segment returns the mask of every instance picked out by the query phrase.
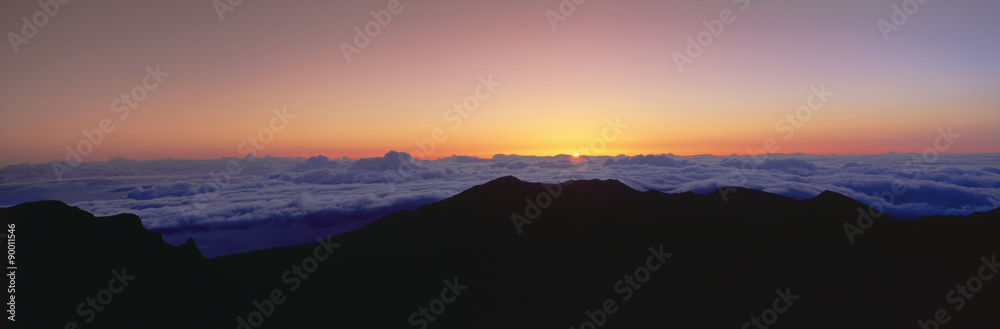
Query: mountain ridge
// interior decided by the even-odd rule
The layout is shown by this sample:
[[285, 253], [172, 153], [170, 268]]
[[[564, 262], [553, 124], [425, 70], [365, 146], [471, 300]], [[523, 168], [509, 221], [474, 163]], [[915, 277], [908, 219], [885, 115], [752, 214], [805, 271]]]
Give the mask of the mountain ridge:
[[[979, 258], [996, 254], [995, 235], [1000, 232], [1000, 211], [908, 221], [894, 220], [883, 214], [852, 244], [842, 226], [856, 222], [859, 208], [867, 212], [867, 205], [830, 191], [799, 201], [761, 191], [724, 187], [706, 195], [634, 190], [614, 180], [575, 180], [557, 184], [527, 183], [514, 177], [502, 177], [416, 210], [395, 212], [354, 231], [333, 237], [317, 236], [323, 242], [268, 249], [208, 259], [192, 252], [193, 239], [179, 247], [166, 246], [156, 233], [139, 232], [134, 214], [100, 218], [57, 201], [0, 209], [0, 218], [25, 230], [24, 246], [50, 246], [24, 261], [40, 269], [25, 276], [56, 283], [50, 288], [28, 281], [23, 288], [37, 299], [27, 299], [23, 315], [38, 327], [61, 327], [69, 321], [82, 321], [73, 308], [108, 280], [110, 270], [125, 269], [136, 281], [99, 314], [91, 325], [109, 328], [213, 328], [238, 326], [271, 291], [282, 291], [288, 302], [278, 305], [260, 328], [411, 327], [407, 317], [440, 293], [443, 278], [470, 287], [431, 324], [436, 328], [576, 327], [606, 299], [616, 300], [622, 311], [607, 318], [605, 328], [647, 328], [669, 320], [673, 325], [695, 327], [738, 327], [754, 312], [759, 312], [776, 290], [788, 287], [803, 300], [782, 316], [776, 327], [854, 328], [911, 328], [917, 319], [928, 319], [941, 304], [945, 293], [974, 270]], [[1000, 292], [984, 289], [948, 326], [959, 328], [991, 328], [996, 319], [991, 310], [1000, 305]], [[615, 282], [642, 265], [651, 248], [674, 254], [628, 302], [617, 293]], [[321, 247], [338, 246], [301, 281], [290, 280], [294, 266], [305, 266]], [[87, 245], [86, 259], [63, 256]], [[94, 222], [90, 230], [53, 223]], [[117, 222], [120, 228], [100, 232], [101, 222]], [[519, 216], [531, 220], [519, 230], [512, 219]], [[292, 290], [289, 282], [299, 282], [304, 289]], [[116, 243], [132, 244], [116, 251]], [[86, 245], [94, 239], [110, 242]]]

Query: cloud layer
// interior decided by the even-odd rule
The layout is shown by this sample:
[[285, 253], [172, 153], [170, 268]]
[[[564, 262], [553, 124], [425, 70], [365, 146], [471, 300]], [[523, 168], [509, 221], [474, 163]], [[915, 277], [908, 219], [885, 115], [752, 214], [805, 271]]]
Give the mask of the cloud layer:
[[383, 157], [357, 160], [323, 158], [226, 158], [211, 160], [159, 160], [139, 161], [123, 159], [84, 163], [58, 182], [49, 164], [13, 165], [0, 170], [0, 204], [10, 205], [35, 200], [60, 199], [99, 215], [134, 213], [140, 216], [147, 228], [169, 234], [226, 229], [244, 229], [253, 225], [287, 223], [317, 227], [352, 229], [388, 213], [438, 201], [500, 176], [513, 175], [523, 180], [555, 183], [571, 179], [617, 179], [638, 190], [708, 193], [722, 186], [742, 186], [805, 200], [828, 189], [872, 205], [897, 218], [910, 219], [933, 214], [963, 215], [1000, 207], [1000, 154], [942, 155], [929, 159], [917, 154], [897, 154], [850, 156], [829, 155], [697, 156], [652, 155], [605, 157], [568, 156], [538, 157], [498, 155], [490, 159], [456, 156], [430, 161], [412, 159], [408, 154], [392, 152]]

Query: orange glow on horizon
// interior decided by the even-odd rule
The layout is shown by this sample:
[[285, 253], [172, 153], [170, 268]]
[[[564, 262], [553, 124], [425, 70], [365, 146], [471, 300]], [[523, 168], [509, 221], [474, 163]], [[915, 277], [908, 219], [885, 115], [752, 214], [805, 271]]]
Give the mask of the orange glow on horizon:
[[[291, 6], [282, 2], [259, 3], [220, 24], [219, 17], [172, 2], [143, 3], [156, 10], [136, 10], [141, 6], [80, 6], [73, 15], [62, 15], [19, 53], [0, 51], [0, 106], [0, 165], [67, 160], [66, 147], [101, 140], [83, 160], [242, 157], [238, 145], [249, 138], [267, 137], [257, 155], [370, 159], [394, 149], [424, 160], [459, 155], [489, 158], [496, 154], [608, 156], [647, 154], [701, 155], [761, 154], [768, 139], [777, 141], [771, 153], [844, 154], [915, 153], [933, 145], [940, 129], [953, 129], [963, 137], [944, 153], [1000, 153], [1000, 113], [997, 109], [1000, 71], [996, 59], [1000, 51], [999, 21], [985, 2], [919, 13], [923, 25], [914, 25], [886, 43], [867, 15], [819, 15], [831, 12], [870, 12], [868, 2], [818, 2], [757, 11], [736, 24], [681, 73], [669, 55], [686, 48], [686, 39], [702, 30], [706, 13], [719, 12], [715, 4], [686, 1], [620, 1], [593, 3], [554, 32], [541, 14], [552, 5], [535, 1], [445, 1], [429, 5], [415, 2], [365, 49], [348, 60], [337, 43], [355, 40], [355, 28], [370, 18], [371, 1], [320, 2]], [[2, 15], [13, 24], [39, 10], [33, 2], [6, 2]], [[144, 98], [125, 116], [111, 104], [139, 86]], [[796, 112], [820, 86], [831, 94], [823, 106], [805, 114]], [[149, 65], [170, 73], [152, 90], [142, 85]], [[291, 116], [279, 131], [267, 133], [276, 108], [287, 108]], [[90, 133], [106, 118], [115, 126], [99, 137]], [[496, 82], [483, 94], [483, 79]], [[454, 15], [466, 11], [491, 15]], [[74, 60], [57, 60], [70, 53]]]

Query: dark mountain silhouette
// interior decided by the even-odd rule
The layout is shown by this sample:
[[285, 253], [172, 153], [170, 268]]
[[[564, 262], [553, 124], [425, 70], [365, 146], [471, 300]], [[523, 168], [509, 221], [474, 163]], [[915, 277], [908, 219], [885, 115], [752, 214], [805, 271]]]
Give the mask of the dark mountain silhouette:
[[[950, 291], [974, 277], [999, 250], [1000, 210], [966, 216], [935, 216], [901, 222], [832, 191], [802, 201], [744, 188], [722, 188], [710, 194], [638, 192], [615, 180], [577, 180], [555, 185], [524, 182], [505, 176], [417, 210], [396, 212], [357, 230], [316, 243], [203, 259], [192, 241], [180, 247], [166, 246], [155, 233], [147, 233], [133, 214], [99, 218], [59, 202], [35, 202], [0, 210], [3, 222], [18, 224], [18, 324], [25, 328], [63, 328], [69, 320], [85, 328], [270, 328], [423, 328], [550, 328], [754, 328], [751, 317], [776, 320], [769, 328], [919, 328], [917, 321], [933, 320], [938, 309], [946, 309], [950, 320], [939, 328], [995, 328], [1000, 321], [1000, 281], [981, 280], [983, 286], [961, 305], [948, 300]], [[125, 267], [136, 278], [87, 324], [76, 312], [77, 305], [107, 286], [113, 270]], [[851, 244], [843, 225], [858, 225], [859, 217], [868, 224]]]
[[[17, 274], [16, 278], [17, 322], [24, 328], [64, 328], [69, 321], [77, 322], [81, 328], [142, 326], [151, 319], [160, 318], [170, 324], [173, 314], [197, 312], [193, 305], [174, 302], [198, 292], [191, 280], [205, 261], [192, 239], [178, 248], [165, 244], [159, 234], [146, 231], [137, 216], [129, 214], [106, 217], [96, 217], [89, 213], [57, 201], [41, 201], [0, 209], [0, 216], [6, 229], [9, 223], [15, 224]], [[88, 298], [96, 299], [101, 290], [108, 289], [109, 281], [116, 278], [115, 272], [124, 277], [135, 276], [135, 280], [126, 280], [127, 286], [120, 282], [115, 284], [116, 289], [124, 287], [118, 294], [112, 294], [106, 310], [100, 302], [95, 303], [101, 311], [86, 304]], [[85, 304], [77, 314], [79, 303]], [[85, 321], [92, 317], [90, 324]]]

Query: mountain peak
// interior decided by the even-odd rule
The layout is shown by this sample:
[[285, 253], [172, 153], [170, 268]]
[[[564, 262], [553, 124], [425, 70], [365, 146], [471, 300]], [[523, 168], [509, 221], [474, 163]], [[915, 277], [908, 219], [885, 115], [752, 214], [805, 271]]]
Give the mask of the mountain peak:
[[724, 204], [732, 206], [750, 206], [754, 208], [764, 205], [775, 206], [787, 206], [795, 202], [794, 199], [780, 195], [766, 192], [758, 190], [740, 187], [728, 186], [721, 187], [708, 194], [709, 197], [716, 200], [721, 200]]
[[591, 179], [589, 180], [569, 180], [563, 183], [563, 185], [573, 185], [575, 189], [592, 189], [596, 192], [606, 193], [611, 192], [637, 192], [636, 190], [616, 179]]
[[815, 197], [813, 198], [817, 199], [821, 199], [842, 200], [854, 200], [842, 194], [829, 190], [825, 190], [819, 194]]
[[85, 218], [94, 216], [88, 212], [81, 210], [80, 208], [71, 206], [61, 201], [50, 200], [39, 201], [20, 204], [9, 208], [4, 208], [12, 217], [27, 214], [31, 214], [40, 218], [46, 218], [52, 221], [62, 222], [72, 218], [80, 217]]
[[482, 185], [486, 186], [499, 185], [520, 184], [525, 182], [512, 175], [508, 175], [494, 179]]
[[[100, 217], [60, 201], [39, 201], [26, 203], [7, 208], [0, 208], [0, 217], [9, 223], [14, 223], [25, 238], [57, 245], [57, 241], [76, 241], [80, 244], [89, 244], [95, 251], [124, 258], [159, 253], [165, 250], [178, 250], [194, 259], [203, 259], [202, 255], [195, 245], [193, 239], [189, 239], [184, 245], [177, 247], [166, 244], [159, 233], [150, 232], [144, 227], [140, 218], [136, 215], [127, 213], [110, 216]], [[39, 249], [44, 249], [44, 246], [35, 246]]]
[[842, 207], [847, 206], [851, 207], [858, 206], [864, 206], [864, 204], [856, 200], [842, 194], [829, 190], [825, 190], [816, 196], [802, 201], [807, 204], [813, 204], [827, 206], [837, 206]]
[[490, 181], [484, 184], [480, 185], [460, 194], [472, 191], [487, 191], [491, 193], [510, 193], [516, 191], [543, 189], [543, 186], [548, 186], [561, 185], [572, 190], [585, 191], [604, 194], [612, 192], [636, 192], [635, 190], [622, 182], [614, 179], [607, 179], [571, 180], [555, 183], [544, 183], [526, 182], [514, 176], [504, 176]]
[[197, 259], [200, 258], [204, 258], [200, 251], [197, 247], [195, 242], [193, 238], [188, 238], [188, 240], [182, 245], [178, 247], [184, 254], [187, 254]]

